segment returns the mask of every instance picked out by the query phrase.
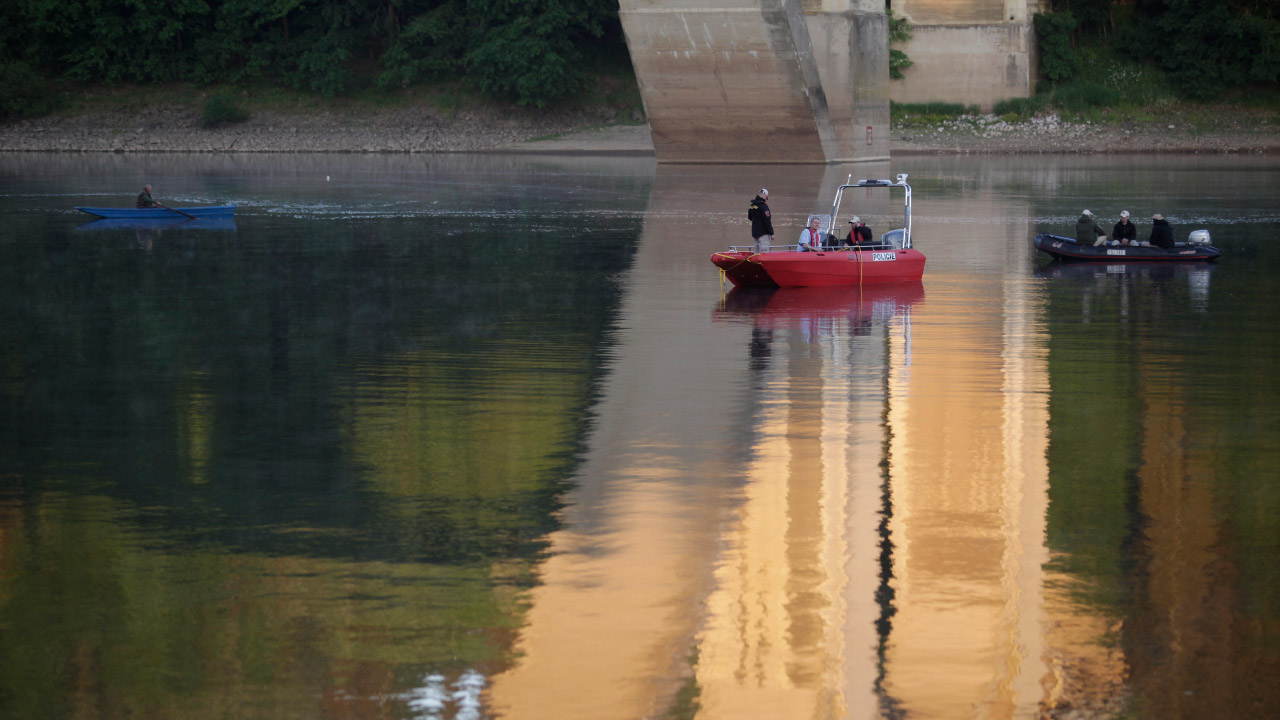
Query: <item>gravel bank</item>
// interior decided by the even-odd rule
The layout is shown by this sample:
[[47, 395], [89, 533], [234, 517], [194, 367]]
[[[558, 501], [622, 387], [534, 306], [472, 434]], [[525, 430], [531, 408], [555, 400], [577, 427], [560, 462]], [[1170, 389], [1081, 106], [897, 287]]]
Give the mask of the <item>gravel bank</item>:
[[[619, 118], [613, 110], [598, 108], [554, 112], [514, 109], [444, 112], [429, 108], [386, 109], [299, 114], [259, 111], [244, 123], [213, 129], [200, 128], [197, 110], [175, 106], [40, 118], [0, 125], [0, 151], [127, 152], [292, 152], [425, 153], [506, 150], [573, 153], [653, 153], [652, 142], [645, 126], [631, 124], [643, 118]], [[1011, 124], [993, 116], [968, 116], [925, 127], [894, 128], [891, 133], [891, 151], [896, 154], [1122, 153], [1199, 152], [1214, 153], [1280, 153], [1280, 113], [1241, 111], [1205, 113], [1213, 121], [1194, 121], [1173, 113], [1159, 122], [1103, 124], [1066, 122], [1054, 114]]]
[[1037, 117], [1025, 122], [1008, 123], [993, 115], [966, 116], [924, 128], [895, 128], [891, 135], [891, 150], [896, 154], [1014, 154], [1059, 153], [1083, 154], [1100, 153], [1280, 153], [1280, 114], [1234, 110], [1217, 113], [1210, 122], [1188, 119], [1185, 115], [1172, 114], [1158, 122], [1140, 123], [1133, 122], [1105, 123], [1067, 122], [1055, 114]]
[[489, 111], [463, 111], [448, 113], [419, 108], [349, 112], [326, 112], [304, 115], [257, 111], [244, 123], [209, 129], [199, 127], [199, 112], [185, 107], [154, 107], [141, 110], [49, 117], [0, 125], [0, 151], [135, 152], [317, 152], [392, 153], [467, 152], [487, 150], [537, 138], [562, 135], [615, 119], [608, 110], [584, 110], [573, 112]]

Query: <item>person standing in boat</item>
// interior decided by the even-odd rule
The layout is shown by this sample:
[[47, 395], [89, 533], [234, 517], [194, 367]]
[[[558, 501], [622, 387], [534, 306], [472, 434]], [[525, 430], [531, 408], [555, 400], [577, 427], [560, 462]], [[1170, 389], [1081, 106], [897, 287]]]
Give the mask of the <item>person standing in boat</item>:
[[1150, 235], [1147, 241], [1149, 245], [1160, 247], [1167, 250], [1174, 248], [1174, 240], [1173, 231], [1171, 225], [1165, 220], [1161, 214], [1157, 213], [1152, 216], [1153, 223]]
[[754, 242], [754, 248], [756, 253], [768, 252], [771, 246], [771, 242], [774, 231], [771, 220], [771, 213], [767, 203], [769, 193], [767, 189], [762, 188], [750, 203], [747, 217], [752, 221], [752, 235]]
[[152, 188], [149, 184], [144, 186], [143, 190], [137, 195], [136, 208], [151, 208], [160, 207], [160, 204], [154, 200], [151, 194]]
[[1122, 210], [1120, 214], [1120, 219], [1115, 225], [1113, 229], [1112, 236], [1113, 241], [1121, 245], [1139, 245], [1136, 233], [1136, 226], [1129, 221], [1130, 213], [1126, 210]]
[[1086, 208], [1076, 223], [1076, 243], [1083, 245], [1101, 246], [1107, 244], [1107, 233], [1095, 222], [1093, 213]]
[[797, 245], [797, 251], [804, 252], [817, 251], [822, 249], [822, 242], [819, 232], [820, 216], [810, 216], [808, 225], [800, 234]]
[[842, 246], [857, 246], [863, 244], [870, 244], [872, 239], [872, 232], [860, 219], [860, 217], [855, 215], [849, 221], [851, 228], [849, 233], [844, 240]]

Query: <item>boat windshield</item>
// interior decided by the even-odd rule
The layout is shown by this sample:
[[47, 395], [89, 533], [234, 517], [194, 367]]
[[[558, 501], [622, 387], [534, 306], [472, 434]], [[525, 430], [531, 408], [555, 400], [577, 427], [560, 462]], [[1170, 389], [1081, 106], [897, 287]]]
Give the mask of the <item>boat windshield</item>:
[[863, 179], [854, 184], [851, 179], [837, 189], [831, 212], [828, 218], [828, 224], [833, 224], [840, 216], [840, 207], [846, 188], [883, 188], [891, 192], [894, 188], [904, 190], [904, 219], [902, 228], [891, 230], [881, 235], [876, 244], [902, 249], [912, 247], [911, 227], [912, 223], [912, 188], [906, 181], [907, 174], [898, 174], [895, 182], [885, 179]]

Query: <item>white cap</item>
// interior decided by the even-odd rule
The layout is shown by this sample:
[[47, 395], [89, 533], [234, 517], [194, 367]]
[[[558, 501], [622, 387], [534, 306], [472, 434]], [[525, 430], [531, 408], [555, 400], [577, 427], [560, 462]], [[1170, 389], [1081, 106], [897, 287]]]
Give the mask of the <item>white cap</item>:
[[1126, 210], [1122, 210], [1120, 214], [1121, 219], [1122, 218], [1128, 218], [1130, 217], [1130, 213]]
[[1093, 214], [1090, 210], [1086, 209], [1082, 212], [1083, 215], [1092, 217], [1094, 215]]
[[769, 195], [769, 191], [765, 188], [761, 188], [758, 194], [762, 196], [762, 197], [766, 197]]
[[850, 218], [849, 223], [856, 224], [860, 222], [860, 217], [855, 215]]

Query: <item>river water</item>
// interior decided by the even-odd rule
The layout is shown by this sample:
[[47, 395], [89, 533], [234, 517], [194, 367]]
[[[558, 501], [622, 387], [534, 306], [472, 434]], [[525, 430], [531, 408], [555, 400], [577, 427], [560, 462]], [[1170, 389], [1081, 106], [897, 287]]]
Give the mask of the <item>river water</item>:
[[[1280, 161], [1265, 157], [908, 157], [872, 166], [658, 166], [650, 158], [489, 155], [33, 155], [0, 154], [0, 646], [0, 718], [586, 718], [1258, 718], [1280, 705], [1280, 313]], [[825, 291], [727, 292], [707, 256], [748, 239], [747, 201], [767, 186], [780, 242], [790, 242], [843, 179], [905, 174], [915, 189], [914, 239], [929, 259], [922, 283]], [[1068, 233], [1084, 207], [1108, 224], [1128, 208], [1145, 236], [1152, 212], [1168, 216], [1178, 236], [1206, 228], [1225, 255], [1215, 266], [1051, 265], [1029, 243], [1036, 231]], [[238, 204], [233, 223], [91, 224], [73, 205], [126, 206], [145, 182], [169, 205]], [[902, 223], [901, 199], [855, 191], [853, 208], [878, 234]]]

